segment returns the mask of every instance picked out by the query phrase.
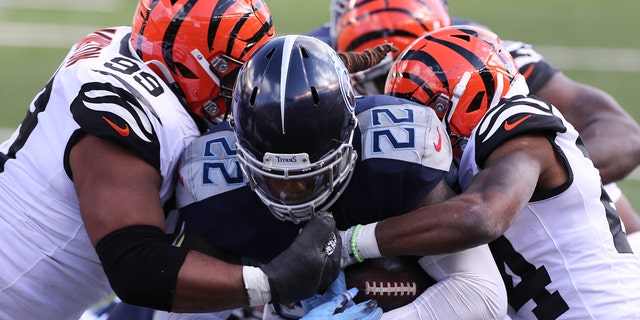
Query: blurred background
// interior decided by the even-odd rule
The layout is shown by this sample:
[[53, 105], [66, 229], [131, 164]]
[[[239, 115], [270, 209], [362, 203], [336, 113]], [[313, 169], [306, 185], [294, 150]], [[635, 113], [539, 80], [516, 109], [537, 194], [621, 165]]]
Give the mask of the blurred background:
[[[503, 39], [524, 41], [532, 44], [553, 64], [559, 67], [571, 78], [600, 88], [610, 93], [636, 120], [640, 122], [640, 108], [637, 97], [640, 90], [640, 37], [637, 33], [637, 14], [640, 10], [640, 0], [619, 0], [612, 2], [592, 0], [540, 0], [536, 1], [472, 0], [450, 0], [450, 12], [452, 16], [473, 19], [489, 27]], [[47, 81], [69, 49], [79, 38], [92, 31], [105, 27], [130, 24], [137, 0], [0, 0], [0, 91], [0, 137], [3, 141], [21, 121], [31, 100]], [[328, 21], [330, 0], [266, 0], [272, 12], [277, 34], [304, 33]], [[640, 170], [619, 184], [636, 209], [640, 209]]]

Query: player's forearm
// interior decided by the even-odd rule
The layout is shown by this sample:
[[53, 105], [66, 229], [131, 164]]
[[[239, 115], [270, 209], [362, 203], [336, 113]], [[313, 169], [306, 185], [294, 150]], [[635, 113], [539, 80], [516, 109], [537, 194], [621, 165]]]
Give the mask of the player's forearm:
[[217, 311], [236, 308], [249, 305], [247, 292], [244, 286], [242, 274], [242, 266], [229, 264], [206, 255], [191, 250], [180, 271], [173, 299], [172, 312], [204, 312]]
[[559, 109], [567, 120], [573, 125], [580, 134], [595, 165], [600, 171], [604, 183], [615, 181], [624, 177], [640, 163], [640, 126], [612, 96], [600, 89], [573, 81], [561, 73], [556, 73], [535, 95], [549, 101]]
[[623, 120], [614, 118], [601, 120], [598, 124], [594, 124], [583, 129], [581, 135], [588, 153], [593, 162], [595, 167], [599, 169], [602, 180], [604, 184], [620, 180], [624, 178], [640, 164], [640, 130], [633, 119], [627, 119]]
[[[411, 212], [384, 220], [378, 223], [375, 233], [380, 253], [384, 256], [407, 255], [428, 255], [452, 252], [473, 247], [490, 242], [500, 236], [508, 229], [517, 213], [526, 205], [538, 183], [542, 163], [534, 156], [545, 151], [551, 153], [548, 142], [541, 137], [523, 137], [513, 139], [496, 150], [485, 162], [485, 168], [475, 175], [463, 193], [438, 204], [421, 207]], [[530, 149], [526, 151], [518, 151], [523, 145]]]
[[311, 297], [334, 281], [339, 272], [341, 252], [332, 214], [323, 212], [315, 215], [302, 229], [294, 241], [289, 247], [264, 266], [256, 267], [233, 265], [195, 251], [190, 251], [181, 267], [173, 298], [172, 311], [190, 312], [215, 311], [247, 306], [263, 305], [269, 302], [287, 304]]
[[622, 179], [640, 164], [640, 126], [618, 103], [612, 96], [599, 89], [584, 85], [577, 85], [577, 92], [566, 108], [561, 110], [578, 131], [594, 164], [599, 169], [604, 184]]
[[343, 233], [343, 241], [346, 245], [344, 251], [350, 255], [342, 260], [347, 261], [346, 265], [369, 258], [374, 258], [382, 256], [391, 256], [410, 255], [423, 256], [454, 252], [484, 244], [498, 237], [509, 227], [511, 219], [502, 213], [514, 212], [513, 209], [500, 209], [489, 206], [483, 205], [484, 197], [476, 193], [468, 193], [439, 204], [421, 207], [411, 212], [375, 223], [352, 227]]
[[375, 230], [380, 253], [384, 256], [407, 255], [429, 255], [447, 253], [466, 249], [487, 243], [496, 238], [506, 230], [509, 225], [508, 221], [496, 219], [486, 210], [471, 202], [465, 202], [466, 197], [440, 204], [421, 208], [410, 213], [388, 219], [380, 222]]

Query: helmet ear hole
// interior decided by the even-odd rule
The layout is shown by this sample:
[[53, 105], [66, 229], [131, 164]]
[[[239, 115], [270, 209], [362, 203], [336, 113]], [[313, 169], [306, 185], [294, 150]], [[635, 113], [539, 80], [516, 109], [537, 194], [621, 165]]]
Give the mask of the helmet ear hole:
[[444, 94], [438, 94], [435, 98], [434, 107], [433, 107], [437, 113], [444, 113], [450, 107], [451, 103], [451, 101], [449, 97]]
[[450, 108], [452, 104], [451, 100], [445, 93], [440, 93], [435, 95], [426, 103], [419, 101], [415, 101], [418, 99], [413, 98], [411, 100], [427, 106], [432, 108], [440, 119], [444, 118], [447, 112]]

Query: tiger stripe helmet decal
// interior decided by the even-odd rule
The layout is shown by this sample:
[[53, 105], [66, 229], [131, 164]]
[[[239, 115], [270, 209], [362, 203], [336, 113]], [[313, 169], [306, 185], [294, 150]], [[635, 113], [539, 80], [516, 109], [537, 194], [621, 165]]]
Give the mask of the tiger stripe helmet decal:
[[511, 88], [517, 77], [521, 77], [511, 56], [502, 46], [500, 39], [493, 33], [485, 29], [471, 26], [452, 26], [433, 31], [422, 36], [403, 51], [393, 65], [385, 84], [385, 93], [395, 96], [405, 98], [433, 108], [445, 124], [454, 144], [461, 138], [468, 138], [486, 112], [503, 98]]
[[348, 4], [342, 17], [336, 21], [335, 31], [336, 35], [336, 49], [343, 52], [354, 51], [362, 51], [384, 43], [391, 43], [401, 51], [416, 39], [427, 32], [451, 25], [451, 20], [446, 8], [440, 0], [356, 0]]
[[232, 88], [239, 68], [253, 51], [273, 37], [275, 33], [269, 9], [263, 0], [141, 0], [133, 18], [131, 43], [138, 56], [149, 65], [168, 82], [177, 84], [192, 112], [201, 117], [211, 119], [227, 112]]

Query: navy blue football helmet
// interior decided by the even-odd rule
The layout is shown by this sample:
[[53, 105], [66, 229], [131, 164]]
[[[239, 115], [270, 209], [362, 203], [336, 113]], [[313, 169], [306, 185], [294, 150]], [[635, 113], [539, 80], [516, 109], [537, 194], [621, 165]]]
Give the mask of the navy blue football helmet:
[[241, 69], [236, 81], [232, 102], [233, 125], [237, 138], [237, 152], [239, 161], [251, 187], [277, 218], [297, 223], [309, 220], [317, 212], [327, 210], [339, 196], [348, 183], [357, 157], [352, 145], [352, 138], [357, 122], [354, 112], [355, 96], [346, 67], [333, 49], [318, 39], [306, 36], [290, 35], [277, 38], [269, 42], [256, 51]]

